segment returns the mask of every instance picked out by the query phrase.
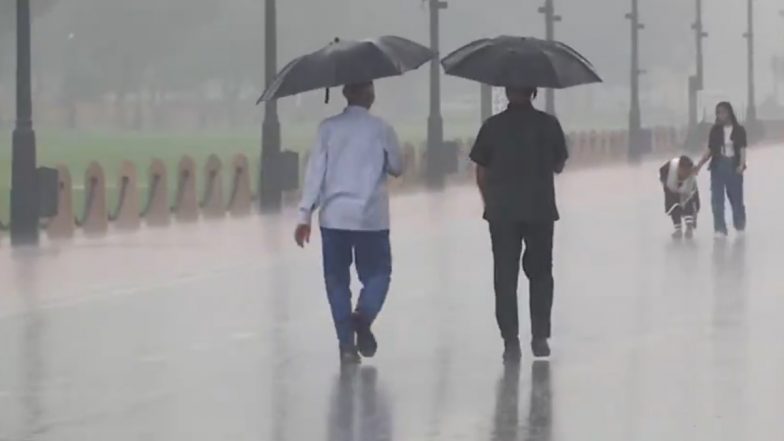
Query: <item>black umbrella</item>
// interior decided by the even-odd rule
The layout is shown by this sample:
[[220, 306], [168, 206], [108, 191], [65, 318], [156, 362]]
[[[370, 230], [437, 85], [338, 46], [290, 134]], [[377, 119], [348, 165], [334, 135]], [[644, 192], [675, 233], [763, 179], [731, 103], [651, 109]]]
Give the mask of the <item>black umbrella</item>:
[[602, 81], [589, 61], [575, 50], [563, 43], [532, 38], [507, 36], [501, 36], [496, 38], [477, 40], [453, 52], [442, 60], [442, 64], [447, 74], [480, 82], [497, 87], [529, 87], [562, 88]]
[[386, 77], [397, 76], [414, 69], [433, 59], [434, 55], [431, 50], [415, 42], [396, 36], [384, 36], [374, 40], [352, 41], [336, 41], [318, 51], [300, 57], [292, 61], [281, 70], [257, 102], [267, 101], [318, 89], [367, 82]]

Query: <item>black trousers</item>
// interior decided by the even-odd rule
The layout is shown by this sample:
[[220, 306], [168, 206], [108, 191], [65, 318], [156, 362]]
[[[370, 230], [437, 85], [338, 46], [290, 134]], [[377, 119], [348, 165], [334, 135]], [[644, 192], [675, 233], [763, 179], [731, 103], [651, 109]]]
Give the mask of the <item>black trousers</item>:
[[[494, 281], [496, 304], [496, 317], [502, 336], [506, 340], [518, 338], [519, 332], [517, 290], [522, 254], [522, 267], [529, 281], [529, 301], [532, 338], [549, 338], [551, 334], [551, 316], [554, 286], [552, 264], [554, 223], [498, 222], [493, 220], [490, 224], [490, 230], [494, 260]], [[526, 247], [523, 254], [523, 243]]]

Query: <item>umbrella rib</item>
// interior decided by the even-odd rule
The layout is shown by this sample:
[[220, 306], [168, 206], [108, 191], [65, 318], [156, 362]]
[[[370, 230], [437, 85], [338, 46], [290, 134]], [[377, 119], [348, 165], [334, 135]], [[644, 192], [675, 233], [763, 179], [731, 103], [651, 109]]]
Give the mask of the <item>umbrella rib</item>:
[[456, 65], [464, 62], [467, 58], [485, 48], [486, 48], [488, 42], [493, 41], [489, 39], [482, 39], [467, 44], [453, 51], [442, 59], [441, 63], [444, 69], [448, 70], [450, 65]]
[[535, 38], [507, 36], [503, 35], [490, 40], [484, 39], [475, 41], [459, 48], [443, 59], [441, 63], [448, 74], [496, 86], [524, 86], [550, 88], [564, 88], [586, 83], [601, 82], [601, 79], [588, 59], [568, 45], [556, 41], [552, 42]]
[[364, 82], [399, 75], [418, 68], [427, 61], [433, 59], [433, 53], [427, 48], [413, 41], [398, 36], [385, 36], [371, 40], [334, 42], [318, 50], [302, 56], [292, 61], [278, 73], [256, 103], [268, 100], [276, 99], [312, 90], [359, 82]]
[[538, 53], [545, 57], [547, 62], [546, 64], [550, 70], [550, 75], [554, 80], [555, 86], [551, 86], [550, 88], [556, 88], [561, 86], [561, 80], [558, 72], [555, 67], [554, 61], [549, 51], [544, 50]]
[[267, 95], [274, 95], [276, 91], [280, 88], [285, 80], [287, 73], [294, 69], [295, 66], [302, 62], [305, 57], [304, 55], [293, 60], [280, 71], [280, 73], [275, 76], [267, 89], [263, 93], [255, 105], [259, 105], [262, 101], [266, 101], [273, 98]]

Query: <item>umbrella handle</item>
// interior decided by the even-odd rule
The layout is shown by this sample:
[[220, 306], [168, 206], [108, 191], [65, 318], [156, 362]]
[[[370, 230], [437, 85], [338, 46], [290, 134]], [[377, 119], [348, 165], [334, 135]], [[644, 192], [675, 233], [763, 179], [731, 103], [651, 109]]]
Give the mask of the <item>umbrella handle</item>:
[[[325, 99], [324, 103], [327, 104], [329, 103], [330, 99], [330, 90], [331, 89], [327, 88], [325, 90]], [[330, 44], [336, 44], [340, 42], [340, 38], [336, 36]]]

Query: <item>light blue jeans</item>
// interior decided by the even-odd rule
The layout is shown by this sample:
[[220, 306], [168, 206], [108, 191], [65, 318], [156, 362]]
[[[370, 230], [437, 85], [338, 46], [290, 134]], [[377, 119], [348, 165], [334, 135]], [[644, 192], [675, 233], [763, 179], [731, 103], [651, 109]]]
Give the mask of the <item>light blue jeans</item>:
[[728, 232], [725, 215], [725, 196], [729, 200], [733, 214], [733, 223], [736, 230], [741, 231], [745, 230], [746, 224], [746, 211], [744, 201], [744, 175], [737, 172], [737, 168], [733, 159], [724, 157], [718, 157], [713, 160], [711, 171], [712, 208], [714, 217], [714, 228], [716, 232], [726, 233]]

